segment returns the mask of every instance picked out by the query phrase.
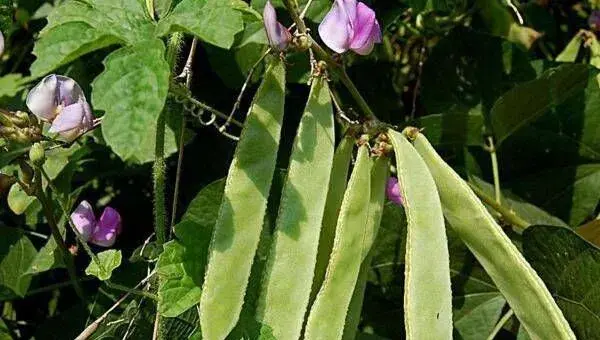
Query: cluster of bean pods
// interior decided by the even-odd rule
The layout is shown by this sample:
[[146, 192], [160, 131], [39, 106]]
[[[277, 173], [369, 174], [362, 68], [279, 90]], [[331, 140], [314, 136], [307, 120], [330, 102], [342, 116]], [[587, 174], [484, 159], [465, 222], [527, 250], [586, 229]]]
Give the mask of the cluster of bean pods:
[[[313, 78], [308, 100], [295, 138], [266, 266], [260, 275], [260, 294], [255, 314], [255, 320], [277, 340], [354, 339], [358, 326], [373, 244], [380, 224], [392, 154], [373, 154], [367, 143], [355, 143], [354, 138], [344, 137], [334, 152], [335, 140], [332, 103], [326, 78]], [[402, 133], [390, 129], [384, 134], [393, 147], [398, 178], [401, 184], [408, 224], [405, 266], [404, 321], [407, 339], [451, 339], [453, 334], [452, 317], [452, 297], [445, 221], [451, 226], [476, 257], [494, 281], [529, 334], [532, 339], [575, 339], [574, 334], [544, 284], [468, 186], [442, 159], [418, 130], [409, 128]], [[252, 103], [227, 179], [223, 198], [211, 242], [200, 304], [200, 322], [203, 339], [225, 340], [238, 322], [244, 304], [254, 258], [262, 233], [272, 179], [275, 169], [285, 98], [285, 67], [281, 60], [274, 58]], [[355, 161], [351, 163], [356, 148]]]

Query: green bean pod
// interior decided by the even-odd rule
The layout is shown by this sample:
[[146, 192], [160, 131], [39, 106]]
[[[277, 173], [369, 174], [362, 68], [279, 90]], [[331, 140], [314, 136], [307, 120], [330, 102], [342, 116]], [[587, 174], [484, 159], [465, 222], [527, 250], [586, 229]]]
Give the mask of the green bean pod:
[[329, 183], [334, 151], [334, 126], [331, 99], [327, 82], [322, 79], [314, 79], [308, 101], [294, 143], [287, 176], [283, 189], [276, 227], [267, 265], [257, 312], [257, 320], [270, 327], [277, 340], [295, 340], [299, 338], [309, 300], [313, 279], [322, 220]]
[[285, 74], [284, 63], [276, 57], [266, 70], [264, 78], [254, 98], [227, 177], [223, 198], [211, 242], [209, 256], [200, 303], [200, 321], [203, 338], [207, 340], [222, 340], [227, 336], [236, 324], [240, 314], [254, 257], [260, 237], [273, 175], [275, 169], [277, 152], [284, 109], [285, 87]]
[[452, 296], [450, 284], [449, 254], [442, 209], [435, 183], [426, 165], [409, 141], [400, 133], [389, 129], [389, 134], [395, 151], [398, 178], [408, 222], [406, 245], [404, 307], [405, 326], [407, 339], [421, 340], [426, 339], [451, 339], [453, 330], [452, 321]]
[[543, 282], [462, 178], [448, 165], [444, 162], [424, 136], [415, 130], [407, 130], [409, 135], [414, 138], [414, 146], [424, 159], [432, 174], [438, 188], [445, 216], [450, 225], [475, 256], [495, 283], [532, 339], [557, 339], [575, 339], [575, 335]]
[[368, 219], [362, 246], [362, 263], [357, 281], [346, 317], [343, 340], [351, 340], [355, 339], [360, 319], [365, 291], [368, 275], [371, 269], [371, 249], [377, 236], [380, 224], [384, 206], [386, 185], [389, 175], [389, 158], [384, 156], [376, 159], [371, 172], [371, 187]]
[[365, 237], [370, 197], [370, 176], [371, 164], [368, 147], [362, 146], [358, 150], [357, 160], [344, 195], [339, 216], [332, 250], [324, 281], [311, 308], [308, 318], [304, 335], [305, 340], [321, 339], [326, 340], [342, 339], [345, 320], [362, 261], [362, 243]]
[[336, 227], [341, 205], [347, 185], [350, 165], [352, 158], [352, 153], [354, 146], [354, 140], [349, 137], [344, 137], [341, 141], [336, 150], [334, 156], [329, 185], [323, 218], [314, 277], [311, 298], [313, 302], [321, 286], [324, 279], [331, 251], [334, 241]]

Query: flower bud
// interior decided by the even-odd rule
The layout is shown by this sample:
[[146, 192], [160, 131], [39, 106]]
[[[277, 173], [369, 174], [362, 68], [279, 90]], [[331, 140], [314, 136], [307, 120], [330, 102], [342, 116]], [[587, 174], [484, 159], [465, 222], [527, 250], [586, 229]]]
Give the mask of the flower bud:
[[388, 180], [386, 188], [386, 195], [388, 199], [398, 205], [403, 205], [403, 198], [400, 189], [400, 185], [398, 179], [395, 177], [390, 177]]
[[282, 51], [286, 50], [292, 38], [289, 32], [281, 23], [277, 21], [276, 12], [270, 1], [266, 2], [263, 12], [263, 17], [266, 34], [270, 45], [275, 51]]
[[37, 166], [42, 166], [44, 163], [46, 159], [45, 155], [45, 151], [43, 147], [40, 143], [34, 143], [30, 149], [29, 153], [29, 157], [32, 163]]

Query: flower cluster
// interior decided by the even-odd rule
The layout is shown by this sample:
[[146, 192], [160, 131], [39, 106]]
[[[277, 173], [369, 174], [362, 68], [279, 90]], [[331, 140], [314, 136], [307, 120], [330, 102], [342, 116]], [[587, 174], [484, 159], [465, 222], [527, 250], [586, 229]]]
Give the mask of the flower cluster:
[[31, 112], [41, 120], [51, 123], [49, 133], [57, 133], [68, 142], [73, 140], [93, 127], [93, 122], [94, 118], [92, 114], [91, 109], [80, 86], [72, 79], [68, 77], [53, 74], [46, 77], [30, 91], [27, 97], [26, 103]]
[[86, 241], [99, 246], [106, 247], [110, 247], [115, 243], [117, 235], [121, 233], [121, 218], [119, 213], [114, 209], [110, 207], [105, 208], [100, 218], [97, 221], [90, 203], [84, 200], [79, 205], [71, 215], [71, 219], [75, 227]]

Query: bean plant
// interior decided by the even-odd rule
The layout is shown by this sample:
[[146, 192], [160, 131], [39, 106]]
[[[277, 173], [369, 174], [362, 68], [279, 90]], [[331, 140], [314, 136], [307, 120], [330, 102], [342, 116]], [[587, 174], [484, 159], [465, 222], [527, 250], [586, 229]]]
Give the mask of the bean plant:
[[600, 44], [600, 5], [597, 1], [425, 0], [0, 0], [0, 339], [122, 339], [291, 340], [600, 339], [600, 134]]

